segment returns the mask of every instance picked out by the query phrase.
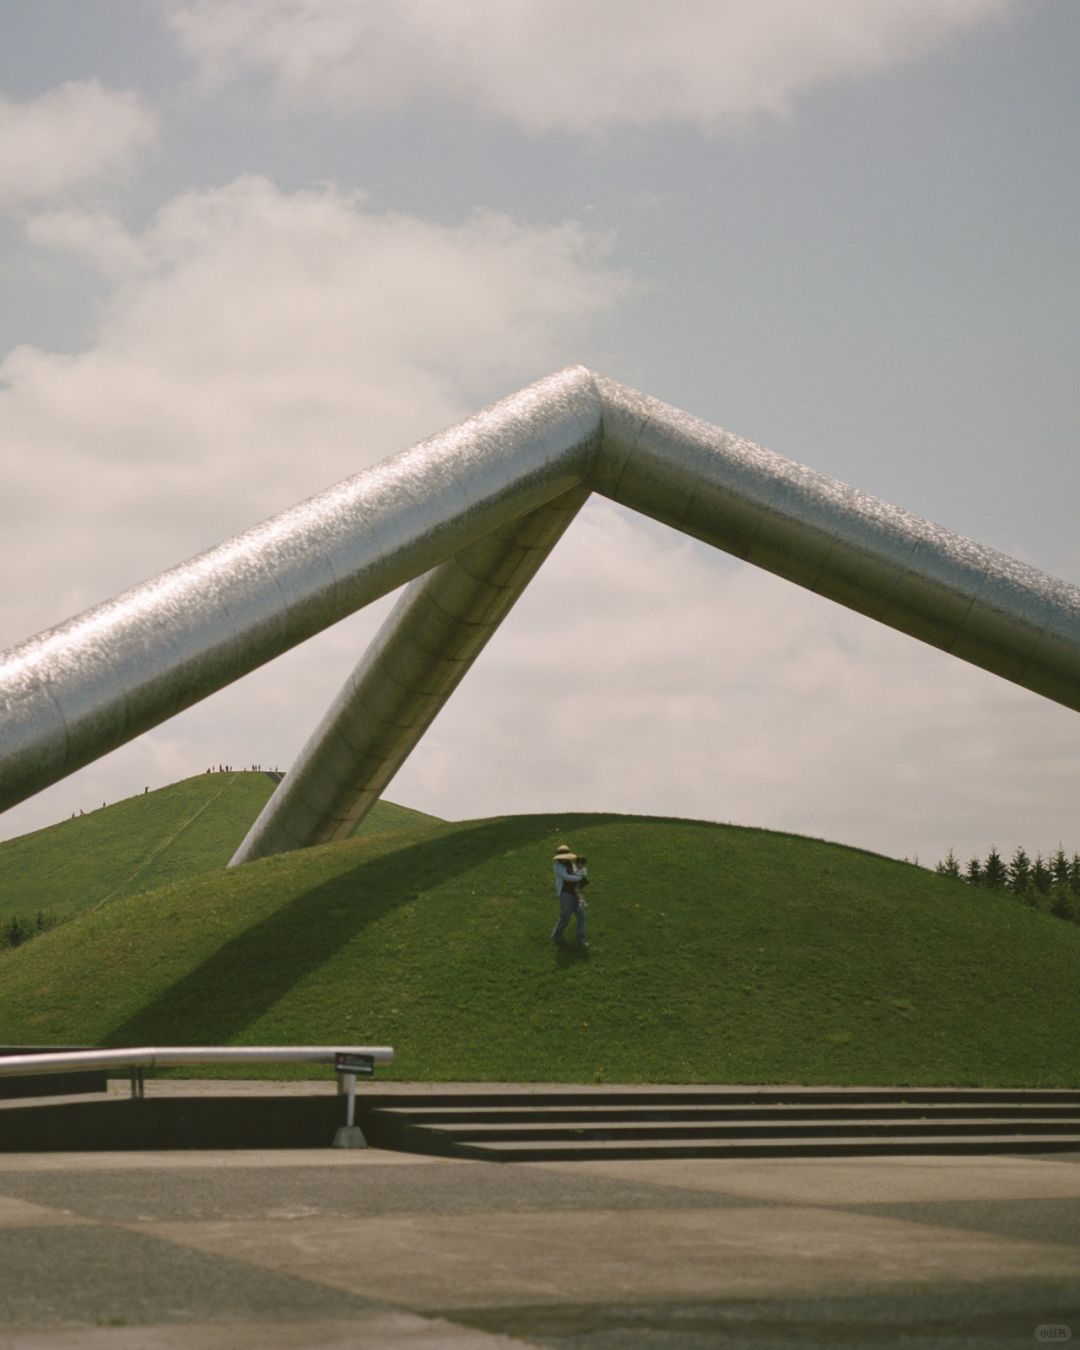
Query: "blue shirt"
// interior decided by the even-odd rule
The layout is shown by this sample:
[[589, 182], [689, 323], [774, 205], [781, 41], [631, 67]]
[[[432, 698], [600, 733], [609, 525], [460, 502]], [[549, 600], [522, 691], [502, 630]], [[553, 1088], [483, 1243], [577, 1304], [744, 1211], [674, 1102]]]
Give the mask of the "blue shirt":
[[557, 894], [561, 896], [564, 886], [573, 886], [580, 880], [580, 876], [572, 866], [561, 859], [554, 860], [553, 867]]

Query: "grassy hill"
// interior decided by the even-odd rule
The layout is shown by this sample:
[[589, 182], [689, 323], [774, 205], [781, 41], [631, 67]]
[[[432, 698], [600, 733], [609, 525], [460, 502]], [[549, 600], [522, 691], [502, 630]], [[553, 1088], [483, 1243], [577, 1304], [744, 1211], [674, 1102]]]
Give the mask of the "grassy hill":
[[[150, 890], [225, 866], [277, 785], [269, 773], [236, 772], [199, 775], [153, 792], [140, 795], [0, 844], [0, 922], [13, 915], [31, 919], [41, 910], [46, 916], [64, 918], [116, 899]], [[420, 827], [432, 817], [380, 801], [362, 824], [357, 834], [373, 835], [404, 826]]]
[[[122, 895], [1, 958], [0, 1043], [371, 1042], [396, 1046], [395, 1076], [410, 1079], [1080, 1085], [1080, 1005], [1073, 993], [1080, 960], [1080, 928], [907, 864], [831, 844], [756, 830], [681, 821], [594, 815], [521, 817], [455, 824], [430, 821], [194, 877], [142, 895]], [[549, 856], [562, 838], [591, 857], [590, 950], [556, 951], [547, 938], [556, 910]]]

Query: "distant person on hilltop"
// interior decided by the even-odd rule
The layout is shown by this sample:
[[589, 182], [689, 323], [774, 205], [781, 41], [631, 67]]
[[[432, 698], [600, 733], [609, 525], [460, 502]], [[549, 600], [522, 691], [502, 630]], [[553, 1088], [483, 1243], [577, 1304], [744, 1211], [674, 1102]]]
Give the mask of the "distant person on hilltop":
[[578, 858], [566, 844], [559, 844], [553, 858], [553, 867], [560, 908], [559, 918], [551, 934], [552, 940], [558, 947], [563, 945], [563, 933], [572, 918], [576, 916], [576, 942], [579, 949], [586, 947], [586, 903], [581, 893], [583, 887], [588, 884], [587, 870], [584, 858]]

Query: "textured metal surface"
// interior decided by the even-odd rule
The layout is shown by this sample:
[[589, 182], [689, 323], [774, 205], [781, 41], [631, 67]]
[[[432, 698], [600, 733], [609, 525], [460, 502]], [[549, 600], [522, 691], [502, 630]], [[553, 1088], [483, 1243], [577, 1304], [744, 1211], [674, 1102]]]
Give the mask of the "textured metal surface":
[[1074, 709], [1080, 709], [1080, 589], [1048, 575], [609, 380], [597, 378], [605, 409], [604, 443], [592, 481], [597, 489], [619, 502], [921, 640]]
[[557, 373], [256, 528], [0, 656], [0, 810], [15, 803], [142, 732], [406, 581], [417, 577], [237, 856], [250, 857], [348, 833], [421, 737], [590, 489], [1072, 708], [1080, 708], [1080, 590], [652, 399], [577, 367]]
[[309, 845], [349, 837], [410, 753], [535, 574], [589, 494], [580, 487], [471, 546], [415, 582], [405, 591], [363, 658], [241, 844], [230, 865]]
[[599, 441], [600, 408], [590, 372], [577, 367], [547, 377], [441, 434], [385, 461], [189, 562], [13, 649], [0, 658], [0, 810], [5, 809], [217, 690], [352, 612], [443, 562], [456, 552], [581, 483]]

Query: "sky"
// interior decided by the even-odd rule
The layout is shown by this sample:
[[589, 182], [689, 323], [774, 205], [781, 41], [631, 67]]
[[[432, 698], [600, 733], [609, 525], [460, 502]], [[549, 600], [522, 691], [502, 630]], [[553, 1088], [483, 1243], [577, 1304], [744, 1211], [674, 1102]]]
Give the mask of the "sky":
[[[1066, 0], [325, 0], [0, 0], [0, 648], [9, 647], [315, 493], [556, 368], [578, 362], [1052, 574], [1079, 583], [1078, 485], [1080, 238], [1080, 5]], [[613, 811], [698, 818], [813, 835], [932, 865], [948, 852], [1080, 850], [1080, 723], [1070, 711], [594, 497], [387, 791], [389, 799], [451, 819], [531, 811]], [[224, 763], [287, 767], [386, 616], [389, 597], [0, 817], [7, 838]]]

